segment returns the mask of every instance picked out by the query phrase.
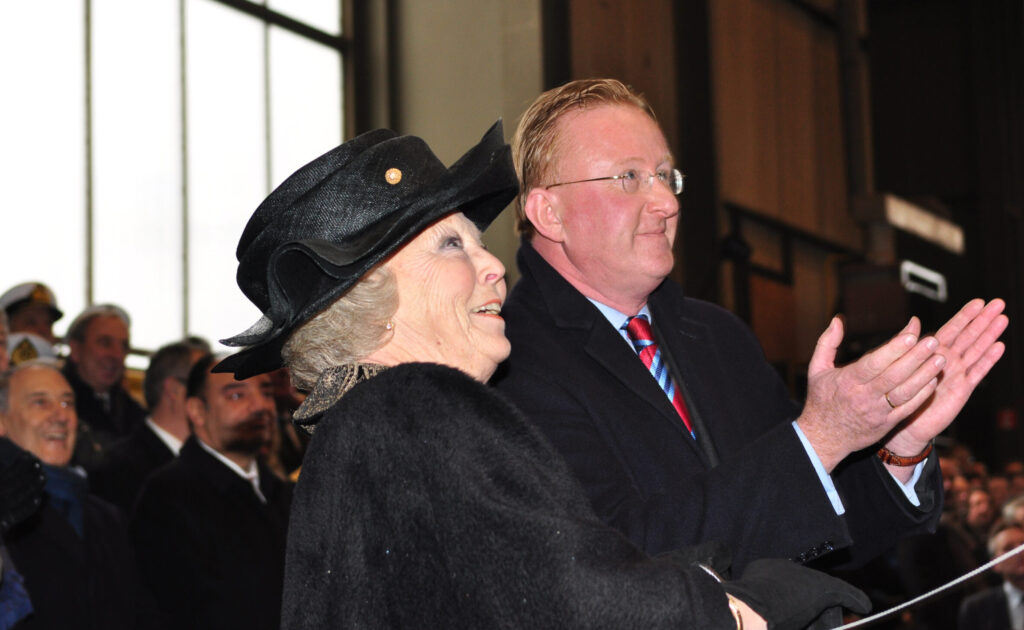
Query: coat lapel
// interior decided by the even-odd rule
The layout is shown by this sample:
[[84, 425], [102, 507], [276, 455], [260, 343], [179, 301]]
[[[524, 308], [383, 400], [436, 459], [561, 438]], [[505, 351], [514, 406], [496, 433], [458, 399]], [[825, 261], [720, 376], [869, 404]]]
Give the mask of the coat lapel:
[[575, 338], [578, 345], [603, 368], [613, 382], [631, 392], [640, 404], [648, 405], [657, 411], [662, 419], [687, 437], [686, 441], [696, 452], [700, 453], [668, 398], [647, 369], [621, 336], [595, 306], [558, 274], [528, 243], [524, 242], [520, 249], [519, 267], [528, 269], [535, 279], [542, 298], [561, 333]]
[[217, 494], [232, 504], [231, 509], [243, 509], [250, 513], [263, 512], [260, 508], [264, 505], [258, 499], [251, 485], [237, 474], [204, 450], [199, 444], [196, 437], [192, 436], [187, 440], [182, 449], [180, 457], [191, 466], [199, 470], [204, 479], [216, 490]]
[[714, 360], [715, 353], [706, 326], [700, 322], [690, 319], [670, 305], [681, 303], [676, 300], [658, 300], [659, 293], [669, 288], [664, 284], [652, 296], [648, 305], [651, 311], [656, 340], [666, 357], [677, 386], [681, 389], [697, 438], [699, 449], [709, 466], [716, 466], [720, 460], [716, 443], [718, 424], [712, 420], [713, 405], [709, 405], [701, 394], [705, 389], [702, 384], [703, 376], [700, 362]]

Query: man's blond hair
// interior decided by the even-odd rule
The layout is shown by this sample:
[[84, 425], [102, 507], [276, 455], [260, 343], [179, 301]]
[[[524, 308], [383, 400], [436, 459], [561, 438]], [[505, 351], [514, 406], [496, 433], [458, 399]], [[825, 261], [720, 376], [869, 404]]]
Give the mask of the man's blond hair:
[[630, 87], [614, 79], [583, 79], [571, 82], [543, 93], [528, 108], [521, 117], [511, 143], [514, 166], [520, 182], [520, 192], [516, 202], [517, 230], [521, 237], [528, 240], [534, 233], [534, 227], [525, 215], [524, 206], [530, 190], [541, 185], [547, 178], [561, 148], [557, 122], [567, 113], [607, 105], [621, 105], [637, 107], [657, 122], [653, 109], [644, 97]]

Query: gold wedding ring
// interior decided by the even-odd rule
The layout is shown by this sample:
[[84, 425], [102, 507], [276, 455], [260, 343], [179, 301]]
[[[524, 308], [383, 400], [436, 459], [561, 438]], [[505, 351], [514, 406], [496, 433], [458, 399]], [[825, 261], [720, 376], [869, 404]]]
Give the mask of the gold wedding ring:
[[892, 409], [895, 409], [897, 405], [894, 404], [889, 397], [889, 393], [887, 392], [884, 396], [885, 400]]

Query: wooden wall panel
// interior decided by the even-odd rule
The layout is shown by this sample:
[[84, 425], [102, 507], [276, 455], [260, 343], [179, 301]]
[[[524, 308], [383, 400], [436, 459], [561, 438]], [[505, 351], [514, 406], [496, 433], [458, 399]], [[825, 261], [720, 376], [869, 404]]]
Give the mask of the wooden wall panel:
[[838, 285], [838, 257], [824, 253], [820, 250], [806, 245], [796, 247], [793, 259], [794, 281], [796, 300], [794, 327], [793, 359], [804, 365], [804, 370], [812, 354], [818, 338], [837, 311], [839, 290]]
[[678, 137], [676, 110], [676, 72], [674, 50], [673, 2], [669, 0], [632, 0], [628, 2], [610, 2], [606, 0], [571, 0], [569, 8], [571, 72], [573, 78], [608, 77], [619, 79], [643, 93], [652, 105], [673, 150], [678, 152], [673, 140]]
[[[838, 39], [838, 31], [814, 15], [785, 0], [717, 0], [712, 3], [710, 30], [711, 34], [713, 99], [721, 199], [848, 249], [859, 252], [863, 245], [862, 231], [849, 215]], [[754, 276], [750, 282], [750, 322], [772, 361], [804, 367], [818, 337], [836, 308], [836, 274], [834, 255], [813, 245], [794, 242], [791, 261], [791, 283]], [[779, 272], [784, 268], [781, 232], [742, 221], [742, 238], [751, 248], [751, 263]], [[719, 222], [722, 235], [732, 229], [724, 218]], [[723, 284], [730, 286], [730, 267], [722, 272]], [[833, 5], [818, 7], [832, 12]]]
[[860, 231], [848, 214], [848, 209], [837, 33], [783, 0], [722, 0], [712, 3], [711, 23], [714, 97], [721, 198], [856, 250], [863, 246]]
[[793, 363], [794, 357], [796, 310], [797, 301], [794, 288], [755, 276], [750, 282], [752, 310], [752, 327], [756, 331], [767, 359], [773, 363]]
[[775, 60], [774, 2], [755, 0], [719, 0], [712, 3], [710, 18], [713, 98], [717, 145], [720, 197], [750, 208], [757, 208], [772, 217], [778, 214], [778, 165], [774, 153], [779, 141], [776, 101]]
[[843, 108], [840, 86], [841, 71], [838, 51], [833, 38], [824, 38], [819, 35], [815, 40], [814, 54], [815, 64], [815, 119], [818, 123], [815, 136], [815, 151], [818, 167], [815, 180], [815, 199], [816, 207], [814, 231], [829, 240], [843, 245], [852, 250], [862, 250], [865, 240], [863, 229], [853, 218], [850, 211], [850, 190], [847, 178], [846, 150], [842, 116]]
[[826, 125], [816, 116], [816, 90], [829, 87], [818, 85], [816, 79], [816, 27], [811, 21], [790, 7], [779, 4], [775, 13], [776, 45], [775, 55], [776, 65], [777, 98], [778, 144], [774, 147], [779, 165], [779, 195], [775, 217], [789, 224], [811, 231], [817, 227], [818, 201], [816, 197], [818, 169], [822, 156], [818, 155], [816, 139]]

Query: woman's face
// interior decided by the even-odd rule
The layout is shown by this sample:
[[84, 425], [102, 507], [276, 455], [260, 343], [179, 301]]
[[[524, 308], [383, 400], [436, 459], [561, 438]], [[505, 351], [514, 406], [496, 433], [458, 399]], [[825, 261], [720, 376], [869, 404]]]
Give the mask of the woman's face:
[[499, 312], [506, 296], [505, 269], [501, 262], [483, 247], [479, 230], [460, 212], [436, 222], [397, 252], [387, 264], [397, 281], [399, 306], [393, 320], [393, 337], [385, 347], [393, 359], [402, 362], [412, 361], [435, 362], [458, 368], [480, 381], [486, 381], [510, 352], [510, 344], [504, 334], [505, 323]]

